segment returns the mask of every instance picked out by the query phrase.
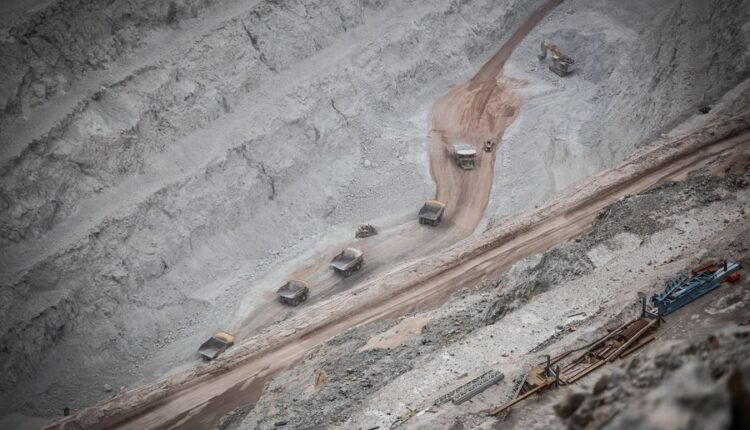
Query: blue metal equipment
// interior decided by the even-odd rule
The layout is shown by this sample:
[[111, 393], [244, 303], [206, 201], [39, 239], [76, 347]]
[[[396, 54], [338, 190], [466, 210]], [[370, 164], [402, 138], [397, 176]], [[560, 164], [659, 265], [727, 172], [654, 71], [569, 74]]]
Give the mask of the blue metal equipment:
[[653, 304], [657, 307], [659, 316], [666, 316], [687, 304], [692, 302], [702, 296], [719, 287], [724, 280], [731, 274], [741, 269], [741, 264], [737, 262], [728, 263], [727, 261], [726, 265], [718, 265], [717, 269], [714, 273], [704, 272], [691, 277], [684, 273], [680, 273], [673, 279], [668, 282], [666, 287], [662, 292], [655, 294], [652, 298]]

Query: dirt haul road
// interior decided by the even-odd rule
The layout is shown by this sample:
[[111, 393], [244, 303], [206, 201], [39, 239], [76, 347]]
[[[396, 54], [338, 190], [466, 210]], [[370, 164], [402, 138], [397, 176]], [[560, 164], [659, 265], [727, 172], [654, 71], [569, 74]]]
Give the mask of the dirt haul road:
[[[489, 139], [499, 143], [504, 132], [517, 116], [522, 101], [513, 91], [522, 85], [518, 82], [500, 80], [503, 66], [515, 48], [549, 11], [559, 4], [562, 0], [551, 0], [534, 13], [478, 72], [471, 80], [453, 88], [436, 102], [430, 114], [430, 170], [436, 185], [436, 199], [447, 203], [443, 221], [438, 227], [430, 228], [418, 224], [415, 219], [363, 240], [351, 240], [316, 250], [316, 256], [290, 273], [285, 278], [271, 277], [255, 282], [269, 291], [289, 278], [309, 281], [312, 291], [308, 303], [317, 303], [364, 280], [384, 275], [388, 271], [398, 270], [400, 264], [430, 255], [454, 244], [472, 234], [483, 217], [492, 188], [497, 147], [490, 153], [483, 152], [483, 143]], [[271, 297], [264, 303], [253, 303], [253, 310], [243, 306], [228, 327], [242, 339], [271, 323], [288, 309]], [[329, 260], [345, 247], [356, 247], [364, 252], [365, 262], [363, 270], [344, 280], [328, 268]], [[477, 151], [477, 167], [472, 170], [463, 170], [456, 166], [451, 147], [456, 143], [470, 143]]]
[[[504, 65], [514, 49], [551, 9], [560, 4], [562, 0], [551, 0], [535, 12], [511, 37], [497, 53], [487, 62], [471, 80], [453, 88], [450, 92], [437, 101], [431, 113], [430, 150], [431, 172], [437, 186], [437, 199], [447, 203], [445, 214], [454, 224], [473, 230], [480, 221], [489, 200], [493, 177], [496, 147], [492, 153], [486, 153], [481, 149], [485, 141], [500, 142], [504, 131], [511, 124], [518, 114], [522, 102], [513, 90], [523, 85], [519, 82], [499, 80]], [[468, 172], [446, 167], [444, 160], [450, 161], [453, 145], [459, 143], [471, 144], [477, 151], [477, 168]]]
[[268, 377], [294, 363], [311, 349], [350, 327], [431, 306], [457, 290], [474, 284], [486, 276], [496, 275], [514, 262], [576, 236], [589, 229], [597, 212], [621, 197], [647, 189], [663, 181], [683, 178], [690, 172], [731, 157], [750, 146], [750, 115], [710, 126], [676, 141], [659, 144], [618, 167], [601, 173], [540, 209], [464, 242], [429, 260], [418, 261], [398, 271], [311, 306], [288, 320], [268, 327], [214, 363], [167, 378], [153, 385], [130, 391], [47, 427], [51, 429], [102, 428], [205, 428], [234, 406], [255, 402]]

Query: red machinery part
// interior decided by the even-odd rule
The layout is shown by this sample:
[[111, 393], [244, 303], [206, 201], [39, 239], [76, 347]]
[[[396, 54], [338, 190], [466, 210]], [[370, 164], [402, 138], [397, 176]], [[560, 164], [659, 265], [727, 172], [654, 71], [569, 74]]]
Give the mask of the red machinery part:
[[739, 272], [735, 272], [727, 276], [726, 281], [730, 283], [733, 283], [738, 281], [739, 279], [740, 281], [741, 276]]

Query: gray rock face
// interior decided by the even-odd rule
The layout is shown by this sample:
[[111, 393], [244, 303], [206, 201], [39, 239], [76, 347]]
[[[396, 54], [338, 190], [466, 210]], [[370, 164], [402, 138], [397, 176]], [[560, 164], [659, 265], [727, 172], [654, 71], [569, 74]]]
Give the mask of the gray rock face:
[[555, 414], [559, 417], [563, 419], [567, 418], [575, 412], [577, 408], [581, 405], [586, 398], [586, 394], [579, 392], [568, 392], [561, 401], [554, 406]]
[[617, 368], [609, 370], [602, 374], [590, 392], [584, 393], [584, 400], [576, 399], [577, 407], [572, 408], [570, 399], [563, 399], [554, 409], [566, 412], [573, 409], [572, 413], [566, 415], [558, 414], [569, 429], [595, 429], [604, 428], [608, 430], [642, 429], [655, 430], [690, 430], [707, 429], [716, 430], [742, 428], [749, 418], [748, 410], [750, 395], [747, 387], [750, 380], [750, 362], [746, 356], [750, 344], [747, 340], [750, 332], [743, 328], [729, 328], [693, 342], [683, 341], [666, 344], [644, 356], [635, 356]]
[[604, 428], [610, 430], [642, 429], [665, 430], [722, 430], [731, 428], [731, 401], [727, 385], [713, 379], [710, 369], [706, 363], [686, 363], [656, 389], [649, 393], [637, 408], [628, 408]]
[[0, 112], [3, 117], [23, 114], [26, 110], [44, 103], [51, 97], [66, 91], [89, 71], [103, 69], [137, 46], [149, 32], [176, 24], [184, 18], [193, 17], [215, 1], [211, 0], [181, 0], [165, 2], [130, 0], [105, 3], [91, 0], [59, 1], [21, 18], [16, 22], [4, 23], [10, 27], [5, 38], [0, 41], [0, 56], [4, 59], [0, 66], [0, 76], [5, 77], [0, 84]]
[[[451, 85], [473, 74], [542, 1], [490, 0], [423, 2], [400, 0], [263, 0], [258, 2], [199, 0], [150, 1], [142, 0], [28, 2], [28, 13], [0, 21], [0, 297], [0, 414], [16, 409], [34, 415], [55, 415], [63, 402], [75, 409], [105, 397], [101, 386], [124, 387], [190, 361], [195, 345], [230, 316], [243, 296], [263, 300], [253, 281], [307, 245], [303, 241], [341, 224], [409, 213], [434, 191], [425, 154], [428, 112], [433, 101]], [[538, 37], [550, 37], [575, 49], [580, 71], [566, 82], [541, 74], [517, 123], [516, 139], [499, 145], [498, 178], [495, 197], [490, 209], [512, 213], [620, 158], [693, 107], [694, 99], [712, 99], [747, 75], [746, 53], [734, 53], [744, 40], [747, 2], [663, 1], [652, 14], [653, 2], [580, 1], [573, 6], [579, 12], [589, 7], [608, 24], [602, 27], [586, 15], [567, 14], [531, 36], [509, 61], [508, 74], [537, 66]], [[471, 324], [487, 324], [565, 275], [565, 270], [589, 271], [591, 263], [573, 250], [569, 257], [551, 258], [533, 269], [541, 273], [501, 299], [482, 322], [472, 315]], [[547, 120], [549, 98], [577, 101], [560, 121]], [[566, 125], [548, 135], [538, 124], [567, 124], [580, 121], [574, 134]], [[458, 327], [447, 330], [456, 338], [465, 329]], [[648, 37], [638, 39], [642, 28], [649, 27]], [[586, 160], [573, 169], [570, 162]]]

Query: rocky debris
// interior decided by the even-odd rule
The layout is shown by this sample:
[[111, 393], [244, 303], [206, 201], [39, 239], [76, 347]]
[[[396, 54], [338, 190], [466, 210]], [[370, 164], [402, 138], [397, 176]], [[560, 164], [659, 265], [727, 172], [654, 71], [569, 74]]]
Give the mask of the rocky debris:
[[556, 415], [563, 419], [566, 419], [576, 411], [586, 398], [586, 394], [581, 392], [568, 391], [562, 400], [554, 406], [554, 410]]
[[36, 10], [4, 29], [11, 37], [3, 40], [0, 49], [4, 58], [0, 71], [6, 82], [0, 85], [0, 113], [0, 117], [22, 114], [27, 108], [37, 106], [56, 94], [68, 90], [74, 82], [86, 76], [87, 72], [100, 70], [138, 46], [149, 33], [172, 24], [181, 19], [192, 17], [213, 4], [214, 0], [181, 0], [155, 3], [142, 0], [123, 0], [106, 3], [89, 0], [77, 0], [72, 2], [57, 1]]
[[748, 418], [748, 390], [750, 378], [750, 329], [734, 327], [722, 330], [696, 341], [685, 340], [666, 343], [643, 355], [637, 355], [627, 360], [617, 368], [605, 370], [589, 392], [578, 392], [574, 403], [568, 395], [553, 408], [569, 429], [600, 429], [622, 430], [635, 428], [650, 429], [720, 429], [741, 428]]
[[[331, 428], [344, 422], [353, 414], [364, 399], [397, 376], [411, 369], [423, 353], [434, 350], [436, 346], [427, 346], [417, 342], [410, 342], [391, 349], [375, 349], [359, 350], [366, 344], [367, 334], [375, 328], [379, 329], [388, 325], [378, 324], [373, 327], [351, 330], [337, 337], [308, 356], [303, 364], [286, 375], [275, 378], [244, 424], [243, 428], [271, 429], [280, 421], [286, 422], [286, 429]], [[296, 381], [309, 379], [309, 383], [302, 391]], [[326, 374], [325, 382], [316, 386], [322, 371]], [[317, 368], [310, 377], [304, 376], [310, 366]]]
[[359, 225], [355, 233], [355, 238], [364, 238], [372, 236], [379, 234], [373, 225], [367, 224]]
[[252, 405], [239, 406], [241, 407], [236, 408], [223, 416], [213, 428], [212, 430], [240, 430], [242, 421], [250, 412], [253, 409]]
[[547, 290], [552, 286], [585, 274], [595, 267], [587, 257], [585, 246], [575, 242], [569, 242], [541, 255], [532, 256], [515, 265], [496, 282], [498, 295], [482, 317], [485, 324], [492, 324], [507, 313], [520, 307], [532, 297]]
[[609, 206], [598, 214], [592, 231], [582, 238], [586, 245], [590, 245], [614, 238], [617, 234], [628, 233], [645, 238], [670, 225], [670, 216], [688, 211], [692, 208], [705, 205], [722, 199], [723, 190], [732, 191], [743, 189], [742, 185], [750, 179], [750, 170], [746, 170], [725, 176], [715, 176], [702, 172], [693, 173], [686, 181], [678, 182], [670, 181], [659, 185], [645, 192], [626, 197]]
[[[506, 132], [499, 150], [498, 166], [489, 212], [499, 217], [514, 214], [505, 208], [524, 201], [529, 209], [546, 199], [538, 190], [549, 185], [559, 190], [600, 168], [626, 158], [634, 148], [641, 147], [686, 117], [692, 115], [706, 119], [722, 112], [715, 100], [747, 77], [748, 52], [746, 43], [739, 51], [741, 60], [737, 63], [731, 39], [743, 43], [748, 40], [749, 28], [739, 29], [748, 18], [748, 3], [709, 4], [696, 1], [661, 1], [658, 8], [632, 2], [599, 3], [575, 0], [575, 13], [568, 14], [559, 6], [517, 47], [508, 65], [510, 76], [529, 81], [526, 91], [553, 91], [555, 96], [526, 99], [513, 128]], [[538, 54], [540, 39], [552, 39], [576, 60], [576, 72], [563, 80], [532, 59]], [[732, 68], [733, 72], [722, 71], [722, 76], [734, 76], [733, 82], [698, 79], [699, 74], [714, 75], [712, 63], [716, 60]], [[590, 110], [568, 102], [582, 96], [597, 107]], [[700, 115], [697, 108], [708, 103], [715, 108], [707, 115]], [[705, 42], [715, 46], [713, 57], [700, 48]], [[534, 154], [529, 154], [523, 142], [535, 141]], [[536, 109], [544, 110], [544, 120], [531, 113]], [[564, 125], [548, 119], [564, 119]], [[523, 174], [529, 181], [518, 181]], [[729, 109], [743, 108], [739, 103]], [[544, 169], [528, 168], [545, 165]], [[591, 147], [601, 151], [588, 152]]]
[[637, 428], [671, 429], [675, 428], [717, 430], [731, 428], [731, 405], [727, 384], [714, 380], [706, 363], [688, 363], [677, 370], [659, 386], [648, 394], [639, 404], [638, 409], [628, 408], [614, 419], [606, 428], [613, 430], [621, 430]]

